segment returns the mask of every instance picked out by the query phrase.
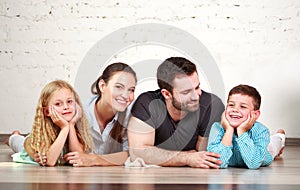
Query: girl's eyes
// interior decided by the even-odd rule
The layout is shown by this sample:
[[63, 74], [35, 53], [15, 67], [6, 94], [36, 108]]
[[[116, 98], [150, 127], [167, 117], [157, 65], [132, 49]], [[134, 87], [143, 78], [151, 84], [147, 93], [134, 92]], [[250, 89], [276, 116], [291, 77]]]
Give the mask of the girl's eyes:
[[74, 102], [73, 100], [68, 100], [67, 102], [70, 104]]
[[[63, 106], [63, 102], [56, 102], [54, 105], [58, 107], [59, 107]], [[67, 100], [67, 104], [73, 104], [75, 101], [76, 100]]]
[[63, 104], [59, 102], [58, 102], [53, 105], [57, 106], [61, 106]]

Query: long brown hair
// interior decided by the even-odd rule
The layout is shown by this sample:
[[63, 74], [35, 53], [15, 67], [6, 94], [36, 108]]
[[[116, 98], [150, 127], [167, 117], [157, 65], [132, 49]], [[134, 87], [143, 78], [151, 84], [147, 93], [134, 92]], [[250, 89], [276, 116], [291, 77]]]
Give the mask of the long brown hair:
[[[83, 107], [78, 95], [70, 84], [65, 81], [61, 80], [56, 80], [49, 83], [42, 89], [38, 103], [36, 108], [36, 112], [33, 125], [32, 130], [28, 138], [29, 138], [30, 146], [42, 156], [42, 153], [47, 151], [54, 142], [59, 134], [60, 128], [53, 123], [52, 119], [44, 114], [44, 108], [49, 106], [49, 102], [51, 97], [53, 93], [60, 89], [68, 89], [74, 94], [75, 100], [83, 111]], [[84, 151], [91, 151], [93, 146], [93, 142], [89, 131], [88, 124], [88, 120], [83, 112], [82, 115], [76, 123], [75, 126], [76, 134], [79, 141], [83, 146]]]
[[[106, 67], [101, 76], [92, 84], [91, 89], [92, 94], [97, 95], [99, 96], [96, 102], [97, 103], [101, 98], [101, 93], [98, 83], [99, 85], [100, 80], [102, 80], [106, 83], [108, 83], [112, 76], [116, 73], [121, 71], [123, 72], [127, 72], [133, 75], [135, 79], [136, 82], [137, 80], [136, 74], [135, 72], [130, 66], [126, 64], [121, 62], [117, 62], [117, 63], [110, 64], [110, 65]], [[118, 120], [115, 123], [110, 133], [110, 136], [115, 140], [120, 143], [123, 143], [123, 137], [124, 121], [126, 114], [126, 113], [127, 108], [124, 112], [119, 112]]]

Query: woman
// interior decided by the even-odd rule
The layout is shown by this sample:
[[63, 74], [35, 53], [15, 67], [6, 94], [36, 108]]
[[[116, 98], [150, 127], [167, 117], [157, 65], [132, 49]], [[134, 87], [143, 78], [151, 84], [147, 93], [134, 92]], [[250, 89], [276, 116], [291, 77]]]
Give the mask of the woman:
[[114, 63], [106, 67], [102, 75], [92, 84], [91, 91], [95, 96], [86, 104], [85, 109], [86, 114], [90, 122], [91, 131], [94, 142], [94, 154], [89, 154], [81, 152], [70, 152], [64, 156], [65, 160], [74, 166], [100, 166], [123, 165], [128, 157], [128, 144], [126, 134], [126, 129], [129, 116], [127, 108], [134, 99], [134, 93], [137, 80], [136, 74], [131, 67], [126, 64], [118, 62], [120, 63]]

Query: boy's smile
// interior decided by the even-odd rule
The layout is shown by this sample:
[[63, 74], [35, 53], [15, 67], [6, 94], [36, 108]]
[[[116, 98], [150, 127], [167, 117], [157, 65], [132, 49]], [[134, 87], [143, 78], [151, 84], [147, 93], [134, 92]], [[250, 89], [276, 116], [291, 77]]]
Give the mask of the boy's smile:
[[225, 112], [225, 115], [231, 126], [235, 128], [239, 126], [245, 121], [246, 121], [250, 114], [254, 109], [253, 100], [253, 98], [249, 96], [240, 94], [234, 94], [229, 97]]

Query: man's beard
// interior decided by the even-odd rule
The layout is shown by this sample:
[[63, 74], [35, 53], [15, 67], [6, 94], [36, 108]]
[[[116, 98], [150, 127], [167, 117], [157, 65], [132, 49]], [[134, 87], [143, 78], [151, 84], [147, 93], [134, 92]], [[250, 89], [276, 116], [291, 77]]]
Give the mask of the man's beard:
[[188, 103], [183, 103], [183, 104], [175, 99], [176, 98], [172, 97], [172, 103], [173, 107], [180, 111], [194, 112], [195, 111], [199, 108], [199, 100], [197, 100], [198, 102], [197, 107], [196, 105], [194, 106], [190, 106], [188, 105], [189, 101]]

